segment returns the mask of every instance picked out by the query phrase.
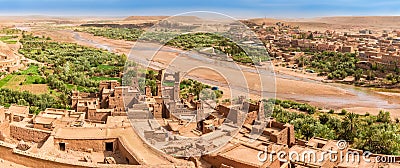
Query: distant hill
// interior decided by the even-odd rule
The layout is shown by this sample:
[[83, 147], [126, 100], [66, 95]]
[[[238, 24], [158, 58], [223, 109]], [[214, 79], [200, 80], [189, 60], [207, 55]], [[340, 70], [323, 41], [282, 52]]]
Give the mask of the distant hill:
[[364, 29], [379, 30], [391, 30], [400, 29], [400, 16], [336, 16], [332, 17], [324, 17], [308, 18], [284, 19], [280, 20], [269, 18], [261, 18], [249, 19], [248, 21], [261, 25], [262, 23], [271, 24], [278, 22], [282, 22], [286, 24], [294, 26], [298, 26], [302, 29], [309, 30], [322, 30], [332, 29], [338, 31], [347, 31]]
[[200, 22], [204, 21], [200, 18], [196, 16], [130, 16], [126, 18], [122, 21], [157, 21], [165, 19], [167, 19], [171, 21], [183, 22], [188, 23], [193, 23]]
[[[400, 29], [400, 16], [337, 16], [335, 17], [323, 17], [300, 20], [299, 19], [300, 22], [305, 21], [309, 23], [317, 23], [321, 25], [321, 24], [332, 29], [356, 30], [365, 29], [375, 30], [379, 31], [384, 30], [396, 30]], [[297, 22], [292, 22], [295, 23]]]
[[324, 17], [311, 19], [311, 21], [318, 22], [320, 22], [332, 24], [347, 24], [368, 25], [375, 26], [380, 24], [383, 25], [400, 25], [400, 16], [344, 16], [340, 17]]
[[271, 18], [255, 18], [253, 19], [249, 19], [248, 21], [252, 22], [258, 25], [260, 25], [264, 23], [267, 24], [274, 24], [278, 22], [284, 22], [284, 21]]
[[127, 21], [142, 20], [162, 20], [168, 17], [169, 16], [130, 16], [126, 18], [122, 21]]

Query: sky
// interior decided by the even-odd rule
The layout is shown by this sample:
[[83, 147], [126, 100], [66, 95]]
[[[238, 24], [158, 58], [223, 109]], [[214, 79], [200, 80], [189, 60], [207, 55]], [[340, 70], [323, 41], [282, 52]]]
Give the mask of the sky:
[[239, 18], [261, 17], [284, 18], [304, 18], [328, 16], [367, 16], [400, 15], [400, 0], [0, 0], [0, 15], [46, 15], [69, 16], [118, 16], [141, 15], [175, 15], [186, 12], [195, 11], [210, 11], [217, 12]]

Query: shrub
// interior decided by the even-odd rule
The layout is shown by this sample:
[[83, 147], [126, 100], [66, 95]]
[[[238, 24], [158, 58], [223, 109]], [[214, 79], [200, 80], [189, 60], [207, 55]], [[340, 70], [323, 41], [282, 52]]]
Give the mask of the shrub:
[[381, 110], [377, 116], [377, 120], [378, 122], [389, 123], [391, 121], [390, 114], [389, 112], [385, 112]]
[[347, 114], [347, 110], [344, 109], [343, 108], [339, 114], [340, 115], [346, 115]]

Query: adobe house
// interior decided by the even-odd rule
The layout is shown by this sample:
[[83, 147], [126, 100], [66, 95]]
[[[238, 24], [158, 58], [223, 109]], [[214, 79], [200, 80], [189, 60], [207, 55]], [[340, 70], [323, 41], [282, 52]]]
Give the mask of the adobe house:
[[13, 122], [19, 122], [23, 120], [24, 118], [28, 117], [29, 113], [29, 107], [27, 106], [23, 106], [12, 104], [5, 113], [5, 119], [7, 119], [10, 123]]

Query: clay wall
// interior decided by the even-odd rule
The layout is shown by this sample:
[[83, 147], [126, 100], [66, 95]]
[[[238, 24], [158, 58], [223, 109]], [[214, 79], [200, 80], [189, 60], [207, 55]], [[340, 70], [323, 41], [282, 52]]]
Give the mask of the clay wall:
[[23, 140], [26, 142], [35, 142], [37, 143], [44, 142], [48, 137], [51, 133], [50, 131], [46, 131], [32, 128], [15, 126], [16, 125], [10, 125], [10, 136], [15, 139], [19, 140]]
[[87, 115], [87, 119], [93, 121], [107, 121], [107, 117], [111, 115], [111, 112], [96, 112], [96, 109], [89, 109]]
[[113, 151], [119, 150], [118, 149], [118, 142], [116, 138], [104, 139], [63, 139], [55, 138], [54, 140], [54, 144], [57, 148], [58, 147], [60, 143], [65, 143], [65, 148], [66, 152], [68, 150], [81, 151], [86, 152], [91, 150], [95, 152], [101, 152], [106, 151], [106, 143], [111, 142], [113, 142]]

